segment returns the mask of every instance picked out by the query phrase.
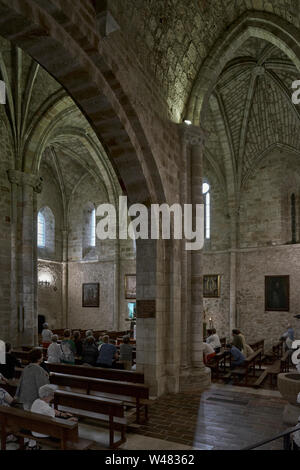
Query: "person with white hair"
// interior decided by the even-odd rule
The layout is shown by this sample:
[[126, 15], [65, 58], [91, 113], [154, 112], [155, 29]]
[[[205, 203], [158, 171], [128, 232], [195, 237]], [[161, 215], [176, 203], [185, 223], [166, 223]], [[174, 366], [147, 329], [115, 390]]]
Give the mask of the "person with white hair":
[[48, 348], [51, 343], [52, 336], [53, 334], [49, 327], [48, 323], [44, 323], [43, 325], [42, 336], [42, 345], [44, 348]]
[[58, 341], [58, 337], [57, 335], [53, 335], [52, 338], [52, 342], [48, 348], [47, 352], [48, 360], [49, 363], [60, 363], [61, 360], [63, 356], [62, 351], [60, 345], [56, 342]]
[[[34, 401], [31, 408], [31, 412], [47, 416], [54, 418], [65, 418], [77, 422], [77, 419], [72, 416], [71, 414], [62, 412], [54, 409], [50, 404], [53, 400], [55, 391], [57, 388], [57, 386], [49, 384], [47, 384], [39, 388], [39, 398]], [[26, 444], [26, 450], [40, 450], [41, 448], [34, 440], [30, 440]], [[32, 436], [40, 438], [46, 438], [50, 436], [40, 434], [32, 431]]]

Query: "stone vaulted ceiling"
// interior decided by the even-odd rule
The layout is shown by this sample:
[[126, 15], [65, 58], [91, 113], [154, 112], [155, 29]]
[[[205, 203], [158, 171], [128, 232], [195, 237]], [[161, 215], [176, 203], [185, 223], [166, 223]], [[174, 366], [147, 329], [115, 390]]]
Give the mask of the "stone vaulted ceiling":
[[155, 77], [158, 87], [162, 92], [166, 99], [171, 117], [177, 122], [179, 122], [193, 85], [201, 66], [217, 39], [223, 35], [227, 27], [248, 10], [264, 11], [278, 15], [296, 26], [300, 27], [300, 2], [296, 0], [136, 0], [110, 0], [110, 8], [121, 27], [121, 32], [134, 52], [142, 67]]

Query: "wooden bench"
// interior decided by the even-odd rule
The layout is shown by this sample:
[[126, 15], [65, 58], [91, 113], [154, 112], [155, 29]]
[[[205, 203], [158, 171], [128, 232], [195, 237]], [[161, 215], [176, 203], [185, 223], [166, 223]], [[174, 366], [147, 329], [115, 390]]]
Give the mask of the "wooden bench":
[[142, 408], [144, 408], [145, 418], [146, 422], [148, 419], [148, 406], [151, 402], [149, 400], [149, 388], [142, 384], [134, 384], [126, 382], [114, 381], [85, 377], [55, 373], [50, 373], [50, 383], [62, 387], [70, 387], [71, 389], [75, 389], [79, 391], [83, 391], [88, 395], [93, 394], [111, 399], [118, 399], [125, 402], [125, 404], [134, 405], [136, 409], [137, 424], [140, 424], [140, 412]]
[[108, 369], [97, 367], [90, 367], [79, 365], [72, 365], [56, 363], [50, 363], [46, 362], [46, 365], [50, 372], [66, 374], [82, 376], [108, 380], [144, 384], [144, 374], [133, 371], [120, 370], [116, 369]]
[[262, 355], [264, 355], [264, 344], [265, 340], [263, 339], [260, 340], [250, 344], [249, 346], [254, 350], [252, 351], [256, 351], [260, 349], [262, 350]]
[[279, 359], [272, 365], [268, 367], [267, 368], [260, 376], [254, 385], [255, 388], [259, 388], [262, 384], [267, 378], [269, 375], [271, 385], [273, 385], [273, 380], [275, 377], [275, 381], [279, 373], [289, 372], [290, 364], [290, 355], [289, 351], [286, 351], [280, 360]]
[[[72, 414], [80, 418], [89, 418], [103, 421], [109, 424], [109, 431], [110, 439], [109, 444], [110, 448], [116, 448], [126, 441], [126, 437], [125, 433], [127, 424], [127, 420], [124, 416], [124, 405], [122, 401], [112, 400], [101, 398], [100, 397], [73, 393], [60, 390], [55, 391], [54, 403], [54, 407], [60, 411], [67, 412]], [[115, 430], [121, 430], [121, 439], [115, 442], [114, 435]]]
[[[53, 418], [15, 408], [0, 406], [1, 443], [1, 449], [6, 451], [6, 440], [8, 435], [13, 434], [19, 438], [20, 449], [24, 449], [24, 438], [30, 438], [45, 445], [63, 450], [85, 450], [95, 443], [89, 440], [79, 438], [78, 433], [78, 423], [56, 418]], [[46, 435], [57, 440], [56, 442], [48, 438], [38, 438], [31, 435], [31, 431]]]
[[216, 378], [219, 378], [220, 369], [220, 365], [223, 369], [224, 373], [226, 369], [226, 360], [229, 355], [230, 358], [230, 352], [225, 350], [218, 353], [207, 362], [206, 366], [210, 368], [215, 374]]
[[224, 338], [220, 338], [221, 348], [225, 349], [226, 347], [227, 341], [226, 337], [222, 337]]
[[262, 351], [261, 349], [256, 351], [248, 357], [247, 357], [242, 365], [237, 367], [231, 371], [230, 370], [229, 376], [234, 375], [242, 376], [245, 380], [245, 385], [249, 384], [248, 383], [248, 379], [249, 375], [252, 369], [254, 378], [255, 376], [255, 367], [258, 362], [261, 370], [261, 363]]
[[31, 352], [33, 350], [28, 351], [18, 350], [12, 350], [11, 353], [14, 356], [18, 359], [21, 360], [22, 363], [27, 364], [30, 362]]

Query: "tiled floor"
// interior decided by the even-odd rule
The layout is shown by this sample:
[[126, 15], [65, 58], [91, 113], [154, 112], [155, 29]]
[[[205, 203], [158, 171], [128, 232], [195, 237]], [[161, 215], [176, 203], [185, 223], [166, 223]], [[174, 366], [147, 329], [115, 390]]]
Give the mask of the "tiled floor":
[[[280, 397], [279, 393], [265, 390], [252, 393], [252, 390], [240, 387], [213, 385], [209, 390], [203, 393], [183, 393], [176, 395], [167, 395], [157, 400], [150, 410], [150, 418], [148, 424], [141, 427], [139, 433], [149, 437], [175, 442], [200, 449], [239, 449], [270, 437], [287, 428], [282, 423], [282, 414], [285, 403]], [[281, 441], [268, 445], [268, 448], [281, 448]]]

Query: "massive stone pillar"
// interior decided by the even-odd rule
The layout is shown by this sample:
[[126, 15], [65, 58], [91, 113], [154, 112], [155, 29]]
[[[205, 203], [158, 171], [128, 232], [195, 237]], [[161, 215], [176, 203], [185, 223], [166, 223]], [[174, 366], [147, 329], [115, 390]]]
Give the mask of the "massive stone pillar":
[[[180, 389], [188, 389], [192, 387], [198, 388], [206, 388], [210, 383], [210, 370], [205, 367], [203, 361], [203, 275], [202, 252], [201, 250], [188, 251], [187, 255], [190, 259], [190, 271], [187, 284], [191, 285], [190, 298], [190, 311], [182, 311], [182, 315], [188, 315], [189, 319], [188, 324], [186, 341], [190, 346], [188, 350], [189, 358], [187, 362], [189, 366], [182, 369]], [[190, 186], [190, 201], [193, 206], [193, 227], [195, 230], [196, 222], [196, 205], [203, 204], [202, 185], [202, 159], [204, 143], [204, 133], [199, 127], [183, 125], [181, 128], [183, 151], [183, 155], [187, 162], [188, 167], [187, 174], [191, 174], [188, 186]], [[187, 201], [189, 198], [189, 190], [187, 187]]]
[[62, 238], [63, 248], [62, 253], [63, 257], [62, 268], [62, 311], [61, 328], [68, 328], [68, 271], [68, 249], [69, 231], [66, 226], [62, 231]]
[[16, 271], [15, 278], [17, 282], [17, 302], [18, 320], [15, 327], [18, 331], [18, 342], [27, 345], [36, 345], [38, 332], [37, 311], [37, 221], [36, 194], [42, 191], [41, 179], [37, 176], [13, 170], [8, 170], [8, 177], [12, 185], [13, 192], [17, 197], [17, 203], [18, 209], [16, 214], [17, 220], [15, 221], [17, 228], [16, 259], [13, 265]]

